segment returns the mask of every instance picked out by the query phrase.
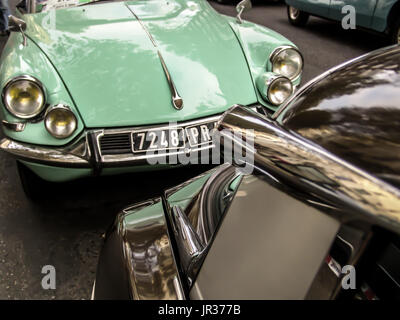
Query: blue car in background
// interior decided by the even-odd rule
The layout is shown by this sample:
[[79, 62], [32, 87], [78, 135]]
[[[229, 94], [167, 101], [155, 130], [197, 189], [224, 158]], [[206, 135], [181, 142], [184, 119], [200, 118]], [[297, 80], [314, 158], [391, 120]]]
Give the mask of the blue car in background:
[[307, 22], [310, 15], [317, 16], [337, 21], [341, 21], [346, 14], [342, 12], [342, 8], [347, 5], [352, 5], [356, 11], [356, 26], [359, 27], [382, 33], [390, 38], [391, 43], [396, 44], [400, 44], [400, 0], [286, 0], [289, 23], [298, 26], [304, 26]]

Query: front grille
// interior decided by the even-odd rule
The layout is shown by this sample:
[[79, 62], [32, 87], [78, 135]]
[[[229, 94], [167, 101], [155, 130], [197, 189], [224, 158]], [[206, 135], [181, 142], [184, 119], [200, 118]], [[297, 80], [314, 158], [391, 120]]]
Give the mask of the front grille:
[[128, 133], [123, 133], [119, 134], [107, 134], [101, 137], [100, 138], [100, 149], [102, 155], [108, 155], [121, 154], [132, 153], [131, 144], [131, 135]]

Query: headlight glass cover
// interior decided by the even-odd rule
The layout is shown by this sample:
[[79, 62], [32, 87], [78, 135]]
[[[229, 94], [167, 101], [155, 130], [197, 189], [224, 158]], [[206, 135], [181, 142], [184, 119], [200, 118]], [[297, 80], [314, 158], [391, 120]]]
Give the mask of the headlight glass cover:
[[24, 119], [29, 119], [34, 117], [41, 113], [45, 106], [45, 95], [43, 87], [39, 81], [29, 76], [23, 76], [12, 79], [6, 86], [3, 91], [3, 103], [9, 112], [16, 117]]
[[291, 95], [293, 91], [293, 87], [291, 81], [287, 78], [280, 76], [282, 77], [278, 77], [271, 81], [269, 85], [267, 95], [269, 102], [275, 105], [279, 105], [286, 101]]
[[279, 74], [288, 78], [292, 80], [298, 77], [302, 71], [303, 67], [303, 58], [297, 49], [290, 47], [285, 47], [287, 48], [281, 47], [283, 48], [277, 48], [271, 56], [272, 70], [275, 73]]
[[73, 112], [67, 107], [63, 105], [58, 105], [51, 108], [46, 112], [45, 119], [45, 126], [47, 130], [50, 134], [56, 138], [61, 139], [67, 138], [73, 134], [77, 127], [77, 120]]

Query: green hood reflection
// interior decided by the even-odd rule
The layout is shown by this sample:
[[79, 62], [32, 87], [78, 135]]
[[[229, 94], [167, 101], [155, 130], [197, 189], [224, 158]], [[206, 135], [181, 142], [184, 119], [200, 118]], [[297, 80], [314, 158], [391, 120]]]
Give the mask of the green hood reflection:
[[[256, 103], [257, 99], [249, 70], [239, 43], [225, 19], [218, 14], [204, 1], [162, 1], [137, 1], [94, 4], [75, 8], [53, 10], [28, 16], [26, 20], [28, 25], [27, 34], [45, 53], [58, 71], [76, 104], [87, 127], [116, 127], [162, 123], [187, 120], [223, 112], [234, 103], [247, 104]], [[178, 111], [173, 108], [168, 84], [155, 48], [144, 30], [129, 8], [141, 19], [160, 49], [176, 87], [184, 102], [184, 108]]]

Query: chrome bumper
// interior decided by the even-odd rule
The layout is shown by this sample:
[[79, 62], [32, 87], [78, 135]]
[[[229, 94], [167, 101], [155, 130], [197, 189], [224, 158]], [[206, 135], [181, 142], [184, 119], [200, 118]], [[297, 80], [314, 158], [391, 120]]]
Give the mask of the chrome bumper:
[[[86, 168], [90, 167], [90, 162], [81, 155], [72, 153], [66, 148], [52, 148], [23, 143], [6, 138], [4, 138], [0, 143], [0, 149], [11, 154], [19, 159], [37, 163], [48, 164], [53, 166]], [[83, 142], [77, 146], [85, 147], [84, 142]]]
[[[125, 134], [140, 130], [149, 129], [164, 129], [169, 126], [166, 125], [151, 126], [116, 129], [88, 130], [82, 133], [80, 137], [68, 145], [63, 147], [51, 147], [29, 144], [5, 138], [0, 143], [0, 149], [11, 154], [19, 159], [27, 161], [51, 166], [73, 168], [92, 168], [98, 173], [102, 168], [115, 167], [123, 167], [137, 165], [148, 165], [150, 158], [155, 159], [163, 157], [175, 156], [181, 154], [189, 154], [193, 152], [198, 152], [202, 150], [212, 149], [214, 145], [201, 146], [164, 154], [134, 154], [133, 152], [121, 154], [102, 154], [100, 146], [100, 138], [106, 135]], [[185, 127], [208, 122], [216, 122], [220, 117], [220, 115], [197, 120], [178, 123], [176, 127]]]

